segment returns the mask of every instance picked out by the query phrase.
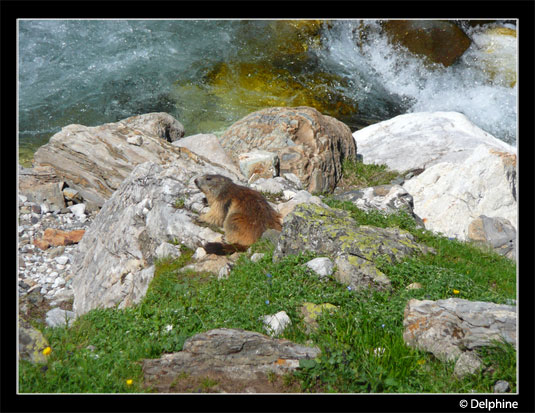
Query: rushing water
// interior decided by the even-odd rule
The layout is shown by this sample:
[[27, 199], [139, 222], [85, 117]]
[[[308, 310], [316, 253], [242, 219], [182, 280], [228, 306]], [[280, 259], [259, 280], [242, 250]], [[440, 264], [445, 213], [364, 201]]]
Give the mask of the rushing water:
[[[214, 99], [215, 89], [207, 79], [216, 66], [221, 63], [252, 62], [261, 66], [270, 61], [277, 70], [286, 70], [298, 78], [298, 71], [314, 71], [336, 75], [341, 81], [329, 84], [332, 94], [358, 104], [358, 117], [379, 120], [387, 119], [401, 113], [423, 111], [461, 111], [476, 124], [493, 135], [510, 143], [516, 143], [516, 88], [490, 81], [480, 66], [479, 51], [475, 42], [456, 64], [448, 68], [428, 68], [417, 58], [390, 44], [385, 37], [374, 33], [375, 22], [337, 21], [321, 32], [321, 46], [307, 50], [305, 63], [296, 62], [289, 58], [274, 57], [273, 43], [278, 41], [271, 21], [167, 20], [146, 21], [106, 20], [21, 20], [19, 24], [19, 144], [21, 148], [33, 150], [44, 143], [63, 126], [73, 123], [91, 126], [153, 111], [166, 111], [184, 124], [187, 134], [219, 131], [250, 111], [259, 109], [239, 98], [223, 102], [227, 92], [219, 90], [219, 97]], [[363, 24], [371, 29], [368, 42], [356, 45], [354, 30]], [[254, 89], [259, 102], [266, 102], [261, 90]], [[278, 74], [268, 82], [282, 81]], [[344, 119], [354, 130], [351, 119]]]

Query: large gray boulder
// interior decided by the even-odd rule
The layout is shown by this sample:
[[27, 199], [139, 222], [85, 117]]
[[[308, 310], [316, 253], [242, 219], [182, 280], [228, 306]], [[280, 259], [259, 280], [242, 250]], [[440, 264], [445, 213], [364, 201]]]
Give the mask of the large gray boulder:
[[403, 338], [408, 345], [431, 352], [438, 358], [442, 360], [455, 360], [463, 353], [464, 349], [472, 350], [476, 348], [491, 345], [493, 340], [504, 341], [511, 344], [516, 348], [517, 344], [516, 335], [517, 312], [515, 306], [497, 304], [488, 302], [470, 301], [462, 299], [452, 298], [438, 301], [412, 299], [407, 304], [404, 315], [404, 331]]
[[172, 146], [170, 142], [184, 135], [184, 130], [181, 124], [171, 116], [165, 113], [150, 113], [128, 118], [119, 122], [90, 127], [75, 124], [66, 126], [52, 137], [49, 142], [38, 149], [34, 155], [35, 164], [39, 166], [49, 166], [53, 168], [59, 180], [67, 182], [68, 186], [78, 191], [85, 201], [101, 207], [136, 165], [149, 161], [161, 164], [175, 161], [181, 152], [180, 148]]
[[185, 153], [179, 155], [172, 165], [164, 166], [149, 161], [137, 166], [105, 203], [80, 242], [74, 259], [72, 271], [75, 276], [72, 284], [74, 293], [74, 309], [78, 317], [92, 309], [118, 306], [122, 308], [138, 302], [142, 299], [154, 274], [154, 261], [164, 243], [182, 244], [194, 249], [206, 242], [218, 242], [223, 235], [196, 222], [197, 213], [204, 209], [203, 195], [192, 181], [201, 174], [222, 174], [238, 182], [238, 178], [230, 172], [196, 157]]
[[347, 125], [329, 116], [323, 115], [314, 108], [302, 107], [277, 107], [267, 108], [250, 114], [230, 126], [221, 137], [221, 144], [237, 165], [240, 154], [247, 153], [254, 149], [263, 150], [277, 154], [280, 161], [280, 174], [291, 172], [298, 176], [304, 187], [310, 192], [332, 192], [342, 174], [342, 163], [344, 159], [356, 159], [356, 144]]
[[390, 282], [386, 276], [375, 267], [375, 260], [379, 257], [383, 257], [391, 262], [398, 262], [405, 257], [421, 253], [431, 252], [430, 248], [415, 242], [413, 236], [406, 231], [396, 228], [382, 228], [364, 225], [359, 225], [350, 217], [348, 212], [328, 208], [313, 204], [300, 204], [284, 218], [283, 229], [273, 256], [274, 262], [289, 254], [297, 254], [307, 251], [329, 256], [335, 259], [335, 263], [338, 268], [334, 275], [337, 280], [353, 289], [358, 289], [369, 287], [380, 289], [389, 288]]

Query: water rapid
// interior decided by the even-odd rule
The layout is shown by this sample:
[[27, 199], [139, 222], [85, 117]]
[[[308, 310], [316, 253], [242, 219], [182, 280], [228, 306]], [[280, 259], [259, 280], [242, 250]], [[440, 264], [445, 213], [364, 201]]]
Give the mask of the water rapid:
[[[478, 126], [504, 141], [516, 144], [516, 87], [489, 81], [488, 73], [481, 68], [483, 57], [477, 31], [471, 32], [472, 44], [457, 63], [447, 68], [423, 66], [421, 59], [390, 43], [376, 30], [377, 22], [348, 20], [334, 21], [314, 39], [319, 47], [305, 47], [306, 60], [293, 59], [299, 54], [282, 56], [286, 51], [272, 47], [279, 39], [271, 21], [207, 20], [19, 20], [18, 44], [18, 83], [19, 150], [33, 151], [64, 126], [74, 123], [92, 126], [152, 111], [169, 112], [185, 125], [187, 135], [220, 131], [247, 113], [271, 102], [282, 103], [302, 102], [289, 94], [283, 99], [278, 95], [287, 81], [306, 92], [312, 75], [303, 80], [302, 73], [321, 74], [315, 84], [322, 83], [325, 95], [358, 106], [358, 117], [375, 121], [387, 119], [402, 113], [424, 111], [461, 111]], [[239, 94], [243, 84], [234, 77], [222, 77], [223, 69], [230, 71], [235, 64], [242, 64], [239, 76], [254, 76], [242, 72], [252, 64], [257, 75], [267, 76], [265, 71], [272, 71], [264, 82], [265, 87], [247, 84], [247, 100]], [[367, 42], [359, 42], [356, 34], [361, 27], [368, 28]], [[346, 116], [345, 120], [354, 129], [351, 118]]]

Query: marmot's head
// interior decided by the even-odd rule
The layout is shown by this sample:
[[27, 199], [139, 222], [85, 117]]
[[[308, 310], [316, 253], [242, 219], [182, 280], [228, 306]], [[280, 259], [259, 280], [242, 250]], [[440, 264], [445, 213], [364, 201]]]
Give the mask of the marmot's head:
[[199, 189], [206, 194], [217, 195], [222, 188], [226, 185], [224, 184], [232, 183], [232, 180], [228, 178], [221, 175], [205, 175], [195, 179], [194, 182]]

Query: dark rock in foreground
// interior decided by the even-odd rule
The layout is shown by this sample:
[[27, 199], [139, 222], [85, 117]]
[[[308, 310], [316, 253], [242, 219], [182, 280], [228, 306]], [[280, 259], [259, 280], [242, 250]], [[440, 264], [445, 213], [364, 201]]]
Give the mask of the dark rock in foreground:
[[169, 385], [178, 378], [187, 375], [193, 377], [210, 377], [228, 384], [231, 382], [238, 386], [248, 383], [253, 387], [260, 382], [267, 382], [267, 373], [271, 372], [278, 375], [294, 370], [299, 367], [299, 359], [313, 359], [320, 353], [319, 349], [297, 344], [283, 339], [273, 339], [259, 333], [236, 329], [221, 328], [212, 330], [196, 335], [185, 341], [182, 351], [164, 355], [158, 359], [143, 359], [143, 370], [146, 382], [149, 385], [157, 383], [161, 391], [163, 382]]

